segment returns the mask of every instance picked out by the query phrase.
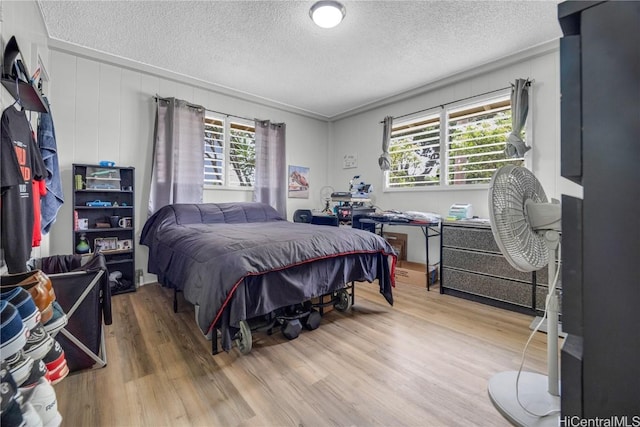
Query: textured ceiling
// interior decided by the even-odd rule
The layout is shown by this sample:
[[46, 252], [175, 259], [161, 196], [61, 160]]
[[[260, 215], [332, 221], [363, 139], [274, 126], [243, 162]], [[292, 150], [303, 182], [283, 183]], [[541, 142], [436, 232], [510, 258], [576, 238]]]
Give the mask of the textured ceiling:
[[39, 1], [50, 37], [175, 72], [329, 118], [435, 81], [444, 77], [560, 37], [555, 1], [343, 1], [347, 11], [345, 20], [335, 29], [322, 29], [312, 24], [308, 12], [313, 2], [305, 1], [79, 1]]

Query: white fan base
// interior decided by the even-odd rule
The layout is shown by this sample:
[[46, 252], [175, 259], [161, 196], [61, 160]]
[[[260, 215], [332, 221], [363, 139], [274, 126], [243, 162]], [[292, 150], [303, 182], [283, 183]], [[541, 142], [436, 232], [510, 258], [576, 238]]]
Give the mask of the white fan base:
[[488, 391], [491, 401], [499, 412], [508, 420], [516, 426], [559, 426], [559, 419], [560, 397], [549, 394], [548, 389], [548, 376], [529, 372], [521, 372], [519, 382], [519, 392], [520, 402], [531, 412], [543, 414], [553, 410], [559, 410], [553, 414], [542, 417], [538, 417], [528, 414], [519, 404], [516, 397], [516, 385], [517, 371], [496, 373], [488, 382]]

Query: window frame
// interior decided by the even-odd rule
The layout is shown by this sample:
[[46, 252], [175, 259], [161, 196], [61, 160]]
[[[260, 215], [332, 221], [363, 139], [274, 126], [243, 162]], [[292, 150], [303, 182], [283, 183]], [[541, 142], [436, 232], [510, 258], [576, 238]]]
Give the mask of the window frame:
[[[430, 120], [434, 117], [438, 117], [439, 125], [439, 139], [440, 153], [442, 153], [442, 129], [443, 125], [442, 120], [442, 113], [440, 107], [435, 108], [405, 117], [399, 122], [393, 124], [391, 134], [393, 139], [393, 128], [401, 127], [409, 125], [413, 123], [422, 121], [426, 122]], [[383, 191], [419, 191], [427, 189], [439, 188], [440, 184], [427, 185], [416, 187], [389, 187], [389, 179], [390, 171], [385, 171], [383, 175]], [[391, 143], [389, 149], [391, 153]], [[442, 158], [440, 158], [440, 163], [442, 162]], [[441, 163], [438, 167], [441, 169]]]
[[[452, 185], [447, 182], [447, 178], [449, 170], [449, 153], [448, 149], [449, 131], [449, 123], [448, 116], [450, 112], [467, 106], [471, 107], [478, 104], [496, 102], [505, 98], [510, 99], [511, 92], [508, 88], [502, 91], [470, 98], [446, 104], [402, 118], [398, 123], [393, 123], [392, 129], [413, 122], [418, 121], [422, 118], [426, 119], [434, 114], [434, 112], [438, 112], [440, 121], [440, 158], [439, 171], [440, 175], [438, 184], [420, 186], [416, 187], [389, 187], [389, 170], [383, 173], [382, 183], [383, 192], [405, 192], [456, 191], [485, 190], [489, 188], [490, 183], [456, 185]], [[531, 104], [532, 98], [530, 93], [529, 100], [529, 112], [524, 129], [527, 145], [532, 146], [533, 137], [532, 114]], [[523, 166], [531, 170], [533, 166], [531, 155], [525, 155]]]
[[[222, 122], [223, 136], [223, 150], [222, 171], [223, 177], [222, 184], [218, 185], [208, 182], [204, 182], [204, 189], [211, 190], [251, 191], [253, 191], [255, 182], [248, 186], [232, 185], [231, 174], [234, 173], [234, 169], [231, 165], [230, 157], [231, 151], [231, 130], [232, 122], [241, 126], [246, 126], [252, 128], [254, 135], [253, 142], [255, 150], [255, 123], [249, 120], [225, 115], [209, 111], [205, 111], [205, 119], [217, 120]], [[206, 148], [206, 143], [203, 136], [203, 155]], [[205, 177], [205, 172], [203, 169], [203, 181]]]

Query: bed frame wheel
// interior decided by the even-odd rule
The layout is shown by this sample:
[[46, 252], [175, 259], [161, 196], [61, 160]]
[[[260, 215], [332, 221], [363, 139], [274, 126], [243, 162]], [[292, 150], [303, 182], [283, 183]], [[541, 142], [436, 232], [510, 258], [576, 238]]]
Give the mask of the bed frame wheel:
[[352, 305], [352, 301], [351, 297], [346, 289], [342, 289], [336, 292], [337, 302], [333, 305], [337, 310], [342, 312], [350, 309]]
[[291, 340], [297, 338], [302, 330], [302, 325], [299, 319], [294, 319], [292, 320], [288, 320], [284, 322], [281, 329], [283, 334], [287, 339]]
[[304, 323], [304, 327], [308, 330], [313, 330], [317, 329], [320, 325], [321, 320], [321, 316], [319, 312], [315, 310], [311, 310], [308, 316], [305, 318]]
[[251, 352], [252, 346], [252, 337], [251, 330], [247, 321], [242, 319], [239, 323], [239, 328], [238, 337], [235, 341], [241, 354], [245, 355]]

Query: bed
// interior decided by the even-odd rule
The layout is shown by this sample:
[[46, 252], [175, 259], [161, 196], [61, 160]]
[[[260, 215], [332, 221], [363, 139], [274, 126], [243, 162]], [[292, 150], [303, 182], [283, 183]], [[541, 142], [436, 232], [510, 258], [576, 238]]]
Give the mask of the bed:
[[389, 304], [393, 304], [392, 289], [396, 255], [392, 247], [382, 238], [374, 233], [356, 229], [289, 222], [281, 217], [271, 206], [261, 203], [241, 202], [236, 203], [180, 204], [168, 205], [159, 210], [148, 219], [142, 230], [140, 243], [149, 247], [148, 272], [158, 275], [158, 281], [164, 286], [183, 292], [185, 299], [196, 306], [196, 322], [203, 333], [208, 336], [214, 329], [220, 331], [222, 347], [225, 351], [231, 350], [232, 338], [239, 329], [241, 321], [265, 315], [279, 308], [309, 300], [342, 289], [349, 282], [378, 280], [380, 292]]

